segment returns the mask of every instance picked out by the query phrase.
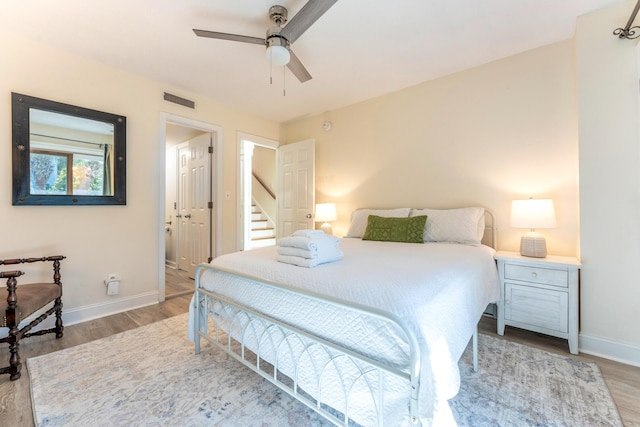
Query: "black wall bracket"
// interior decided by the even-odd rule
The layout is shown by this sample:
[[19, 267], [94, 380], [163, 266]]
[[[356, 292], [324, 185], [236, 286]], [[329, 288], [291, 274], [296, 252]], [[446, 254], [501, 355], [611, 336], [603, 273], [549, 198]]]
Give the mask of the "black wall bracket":
[[618, 28], [613, 31], [613, 34], [618, 36], [621, 39], [634, 39], [640, 37], [640, 33], [636, 30], [640, 30], [640, 26], [636, 26], [632, 27], [633, 22], [640, 8], [640, 0], [638, 0], [626, 25], [624, 28]]

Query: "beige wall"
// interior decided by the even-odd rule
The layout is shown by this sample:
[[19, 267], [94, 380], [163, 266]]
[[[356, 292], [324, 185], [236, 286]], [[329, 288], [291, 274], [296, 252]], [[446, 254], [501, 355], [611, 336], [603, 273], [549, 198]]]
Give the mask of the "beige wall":
[[[551, 254], [578, 256], [582, 257], [580, 350], [640, 366], [640, 285], [635, 271], [640, 255], [640, 155], [638, 133], [638, 42], [616, 39], [611, 31], [625, 23], [634, 5], [632, 1], [579, 18], [576, 39], [550, 45], [371, 100], [283, 125], [283, 139], [288, 143], [308, 138], [316, 138], [317, 202], [336, 201], [339, 219], [333, 226], [337, 235], [347, 231], [350, 211], [359, 207], [447, 207], [482, 205], [497, 213], [499, 250], [517, 250], [522, 230], [509, 228], [509, 201], [521, 197], [550, 197], [555, 201], [558, 227], [544, 232]], [[323, 132], [322, 123], [327, 119], [333, 123], [332, 131]]]
[[[479, 205], [493, 210], [497, 216], [499, 249], [518, 250], [520, 237], [526, 230], [509, 228], [510, 201], [515, 198], [552, 197], [556, 205], [558, 228], [544, 231], [551, 254], [576, 255], [578, 251], [578, 155], [574, 43], [566, 41], [422, 84], [378, 98], [284, 125], [283, 133], [286, 143], [309, 138], [316, 138], [316, 202], [336, 201], [339, 219], [334, 225], [334, 234], [344, 234], [348, 226], [350, 212], [357, 207], [426, 207], [437, 208]], [[333, 129], [327, 133], [321, 129], [324, 120], [332, 121]]]
[[640, 144], [638, 126], [640, 111], [638, 100], [638, 40], [619, 40], [610, 33], [626, 23], [636, 1], [629, 1], [580, 18], [576, 30], [576, 38], [578, 71], [577, 78], [579, 98], [581, 249], [583, 263], [581, 304], [582, 312], [581, 346], [594, 354], [609, 354], [612, 342], [620, 348], [616, 358], [633, 361], [640, 367], [640, 281], [637, 270], [640, 257]]
[[[220, 254], [236, 250], [237, 210], [237, 163], [236, 133], [241, 131], [276, 139], [279, 135], [279, 124], [253, 116], [189, 93], [32, 42], [4, 34], [0, 38], [0, 94], [0, 139], [4, 147], [0, 155], [0, 214], [2, 220], [0, 258], [32, 256], [60, 253], [68, 257], [63, 266], [65, 317], [72, 322], [137, 305], [156, 301], [164, 257], [160, 250], [164, 237], [164, 141], [160, 141], [162, 132], [161, 115], [166, 113], [222, 127], [221, 152], [223, 157], [222, 192], [230, 194], [230, 198], [221, 197], [222, 222]], [[127, 206], [15, 207], [11, 205], [11, 120], [10, 95], [12, 91], [94, 109], [125, 115], [127, 119]], [[107, 297], [102, 281], [108, 273], [117, 273], [123, 278], [118, 297]], [[196, 111], [162, 100], [164, 90], [196, 100]]]

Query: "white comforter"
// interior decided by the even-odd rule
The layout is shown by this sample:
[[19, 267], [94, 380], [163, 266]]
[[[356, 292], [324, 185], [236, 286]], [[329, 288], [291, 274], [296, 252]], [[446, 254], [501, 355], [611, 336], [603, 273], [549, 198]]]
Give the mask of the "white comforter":
[[[309, 269], [276, 262], [276, 248], [267, 248], [225, 255], [211, 261], [215, 266], [240, 272], [252, 276], [390, 312], [398, 316], [416, 335], [422, 351], [422, 374], [420, 395], [422, 425], [455, 425], [447, 400], [455, 396], [459, 390], [460, 378], [457, 363], [472, 335], [475, 327], [488, 303], [497, 301], [499, 297], [497, 272], [493, 258], [494, 251], [490, 247], [440, 243], [415, 244], [386, 242], [364, 241], [358, 239], [343, 239], [340, 246], [345, 259]], [[382, 351], [384, 357], [394, 362], [405, 357], [405, 350], [390, 343], [380, 350], [380, 342], [368, 334], [363, 341], [361, 331], [356, 330], [336, 331], [336, 339], [347, 342], [357, 336], [362, 342], [357, 345], [366, 352]], [[291, 304], [284, 304], [277, 299], [267, 304], [269, 312], [277, 310], [276, 317], [291, 319], [308, 319], [308, 309]], [[232, 297], [238, 297], [242, 290], [234, 286], [226, 286], [222, 289], [210, 280], [214, 273], [206, 270], [200, 282], [201, 286]], [[253, 301], [245, 301], [248, 305], [265, 304], [264, 296], [253, 293]]]

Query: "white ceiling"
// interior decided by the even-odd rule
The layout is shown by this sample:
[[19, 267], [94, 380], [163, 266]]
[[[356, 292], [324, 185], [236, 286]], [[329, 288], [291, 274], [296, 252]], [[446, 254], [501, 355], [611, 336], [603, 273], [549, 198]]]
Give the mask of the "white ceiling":
[[160, 81], [178, 89], [175, 94], [188, 97], [189, 92], [197, 93], [261, 116], [281, 122], [342, 107], [438, 77], [572, 37], [577, 16], [622, 0], [411, 0], [391, 1], [371, 0], [340, 0], [292, 45], [293, 50], [314, 78], [302, 85], [287, 69], [285, 76], [286, 96], [283, 96], [283, 67], [273, 67], [273, 84], [269, 83], [270, 69], [261, 46], [236, 42], [195, 37], [192, 28], [263, 37], [271, 23], [266, 12], [276, 2], [289, 8], [289, 19], [305, 4], [306, 0], [31, 0], [10, 1], [5, 0], [0, 7], [0, 29], [94, 59], [103, 63]]

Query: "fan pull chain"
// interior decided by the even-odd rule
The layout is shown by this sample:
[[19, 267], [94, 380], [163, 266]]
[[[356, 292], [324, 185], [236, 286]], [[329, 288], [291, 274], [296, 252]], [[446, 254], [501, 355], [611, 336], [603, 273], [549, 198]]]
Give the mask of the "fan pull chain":
[[273, 83], [273, 60], [272, 55], [273, 57], [273, 53], [274, 52], [270, 51], [270, 85], [274, 84]]
[[286, 66], [283, 66], [283, 97], [287, 96], [286, 95]]

